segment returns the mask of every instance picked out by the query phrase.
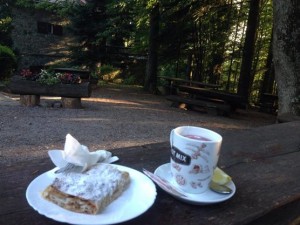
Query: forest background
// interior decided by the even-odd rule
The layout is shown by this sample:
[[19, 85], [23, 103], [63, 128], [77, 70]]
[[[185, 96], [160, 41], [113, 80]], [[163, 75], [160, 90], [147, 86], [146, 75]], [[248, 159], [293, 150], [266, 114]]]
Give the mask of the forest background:
[[[0, 45], [12, 46], [8, 32], [11, 30], [9, 16], [9, 7], [14, 6], [47, 10], [70, 20], [69, 28], [78, 40], [77, 45], [72, 47], [72, 60], [66, 66], [79, 65], [92, 71], [94, 75], [103, 78], [105, 71], [114, 72], [120, 76], [124, 83], [143, 85], [146, 90], [156, 93], [158, 87], [163, 85], [158, 76], [168, 76], [221, 85], [223, 91], [237, 94], [245, 97], [250, 105], [259, 107], [263, 93], [279, 96], [279, 114], [285, 113], [300, 114], [299, 67], [299, 32], [300, 28], [299, 19], [299, 5], [296, 1], [264, 0], [189, 0], [185, 1], [175, 0], [114, 0], [98, 1], [94, 0], [64, 1], [58, 1], [54, 4], [48, 1], [18, 0], [9, 1], [1, 0], [0, 18], [5, 18], [1, 24]], [[276, 76], [276, 68], [280, 71], [280, 75]], [[281, 68], [290, 67], [289, 71]], [[285, 65], [281, 64], [284, 58]], [[281, 21], [275, 20], [280, 17]]]

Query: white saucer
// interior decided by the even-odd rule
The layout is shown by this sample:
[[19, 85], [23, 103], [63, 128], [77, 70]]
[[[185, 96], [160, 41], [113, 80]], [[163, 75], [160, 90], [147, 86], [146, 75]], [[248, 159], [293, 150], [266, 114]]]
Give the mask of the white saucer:
[[[215, 192], [214, 192], [209, 189], [203, 193], [199, 194], [193, 194], [185, 193], [184, 192], [185, 196], [181, 196], [175, 195], [170, 192], [165, 190], [167, 192], [176, 198], [180, 200], [191, 204], [200, 205], [212, 204], [219, 203], [225, 201], [229, 199], [235, 194], [236, 190], [235, 184], [232, 181], [227, 184], [228, 187], [232, 189], [232, 193], [230, 194], [219, 194]], [[167, 163], [160, 166], [155, 170], [154, 174], [166, 180], [172, 184], [174, 184], [173, 181], [170, 168], [170, 163]]]

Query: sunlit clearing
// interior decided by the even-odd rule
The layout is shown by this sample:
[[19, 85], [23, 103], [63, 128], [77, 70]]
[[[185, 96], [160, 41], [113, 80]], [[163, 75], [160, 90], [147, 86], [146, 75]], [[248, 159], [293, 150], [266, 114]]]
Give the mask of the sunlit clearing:
[[123, 100], [117, 100], [109, 98], [110, 99], [106, 98], [84, 98], [84, 101], [93, 102], [111, 103], [112, 104], [120, 104], [133, 105], [140, 106], [141, 104], [129, 101]]

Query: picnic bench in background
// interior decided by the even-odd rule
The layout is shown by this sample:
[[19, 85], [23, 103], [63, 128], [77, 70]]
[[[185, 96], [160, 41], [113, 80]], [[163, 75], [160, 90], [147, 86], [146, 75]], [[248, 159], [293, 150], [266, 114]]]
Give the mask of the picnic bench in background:
[[9, 87], [12, 93], [16, 94], [20, 94], [20, 104], [27, 106], [35, 106], [40, 104], [40, 96], [50, 96], [61, 97], [62, 107], [67, 108], [82, 108], [81, 102], [81, 98], [86, 97], [91, 97], [91, 85], [89, 82], [85, 82], [78, 84], [62, 84], [62, 83], [51, 85], [44, 85], [39, 83], [39, 82], [27, 80], [24, 79], [20, 76], [13, 76], [10, 83]]
[[172, 93], [177, 90], [175, 90], [178, 84], [183, 84], [191, 86], [203, 87], [206, 88], [217, 89], [221, 87], [221, 85], [215, 84], [206, 83], [189, 80], [179, 78], [171, 77], [162, 76], [158, 76], [159, 79], [162, 79], [166, 81], [168, 83], [164, 86], [168, 89], [169, 89], [169, 94], [173, 94]]
[[243, 97], [233, 93], [229, 93], [224, 91], [218, 90], [221, 86], [216, 84], [212, 84], [193, 81], [186, 80], [177, 78], [163, 77], [158, 77], [167, 81], [167, 85], [169, 89], [169, 93], [166, 97], [167, 100], [171, 101], [173, 106], [177, 106], [183, 103], [188, 107], [200, 107], [206, 110], [211, 109], [215, 109], [218, 115], [230, 115], [230, 113], [234, 112], [237, 108], [241, 108], [245, 109], [247, 106], [245, 99]]

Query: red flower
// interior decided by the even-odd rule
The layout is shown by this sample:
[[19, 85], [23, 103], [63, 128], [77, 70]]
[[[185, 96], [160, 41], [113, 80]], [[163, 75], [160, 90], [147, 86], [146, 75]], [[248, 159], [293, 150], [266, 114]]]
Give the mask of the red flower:
[[26, 78], [31, 77], [33, 73], [28, 69], [22, 69], [20, 74], [22, 74], [20, 75]]

